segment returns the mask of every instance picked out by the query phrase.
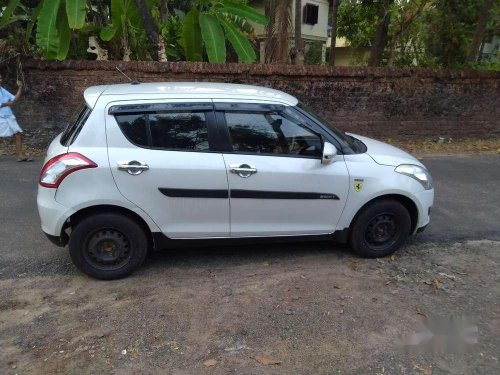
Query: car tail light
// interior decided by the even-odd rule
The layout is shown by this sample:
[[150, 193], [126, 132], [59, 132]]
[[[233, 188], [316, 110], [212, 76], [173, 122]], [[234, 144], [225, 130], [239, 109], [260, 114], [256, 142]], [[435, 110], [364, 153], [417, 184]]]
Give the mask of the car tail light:
[[41, 186], [52, 188], [58, 188], [63, 179], [70, 174], [78, 170], [89, 168], [96, 168], [97, 164], [79, 153], [69, 152], [71, 153], [61, 154], [50, 159], [43, 167], [40, 174], [39, 182]]

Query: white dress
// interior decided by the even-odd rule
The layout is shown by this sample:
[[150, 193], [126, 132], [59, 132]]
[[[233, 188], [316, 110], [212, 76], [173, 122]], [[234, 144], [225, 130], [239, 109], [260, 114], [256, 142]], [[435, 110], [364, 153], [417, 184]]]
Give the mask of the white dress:
[[[10, 137], [15, 134], [23, 132], [22, 130], [17, 122], [16, 118], [12, 112], [11, 107], [0, 107], [0, 137]], [[6, 90], [0, 87], [0, 103], [3, 103], [14, 100], [15, 96]]]

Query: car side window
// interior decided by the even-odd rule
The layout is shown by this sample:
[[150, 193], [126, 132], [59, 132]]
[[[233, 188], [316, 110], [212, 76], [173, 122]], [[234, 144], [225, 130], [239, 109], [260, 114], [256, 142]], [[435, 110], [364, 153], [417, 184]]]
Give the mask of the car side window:
[[226, 111], [225, 116], [233, 151], [245, 153], [268, 154], [287, 156], [321, 157], [321, 153], [322, 145], [320, 136], [301, 123], [300, 119], [283, 112], [271, 111], [241, 112], [243, 111]]
[[128, 140], [136, 146], [168, 150], [206, 151], [209, 150], [208, 131], [206, 116], [203, 111], [171, 111], [173, 112], [121, 114], [114, 115], [120, 128]]
[[208, 131], [205, 114], [201, 112], [177, 112], [173, 113], [162, 113], [149, 115], [149, 124], [151, 132], [152, 146], [156, 148], [171, 149], [193, 150], [200, 151], [209, 150]]
[[148, 136], [147, 129], [147, 115], [143, 114], [124, 114], [122, 115], [117, 115], [116, 119], [122, 131], [130, 142], [138, 146], [149, 146]]

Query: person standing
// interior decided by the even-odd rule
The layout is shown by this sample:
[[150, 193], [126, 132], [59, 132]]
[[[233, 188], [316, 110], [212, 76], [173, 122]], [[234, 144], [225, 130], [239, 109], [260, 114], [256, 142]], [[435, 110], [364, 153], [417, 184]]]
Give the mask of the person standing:
[[21, 81], [17, 81], [18, 90], [15, 96], [1, 86], [2, 82], [2, 76], [0, 73], [0, 137], [10, 137], [14, 136], [17, 156], [17, 162], [26, 162], [34, 160], [23, 153], [22, 137], [21, 136], [22, 131], [10, 107], [16, 104], [22, 95], [23, 85]]

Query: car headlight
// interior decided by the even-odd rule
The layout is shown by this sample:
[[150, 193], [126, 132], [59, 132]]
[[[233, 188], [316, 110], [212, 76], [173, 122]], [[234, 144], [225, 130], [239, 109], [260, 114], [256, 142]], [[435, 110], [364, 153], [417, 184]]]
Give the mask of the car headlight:
[[395, 168], [395, 172], [403, 174], [413, 178], [421, 183], [423, 187], [427, 190], [433, 189], [433, 183], [432, 178], [427, 170], [417, 165], [406, 164], [402, 164]]

